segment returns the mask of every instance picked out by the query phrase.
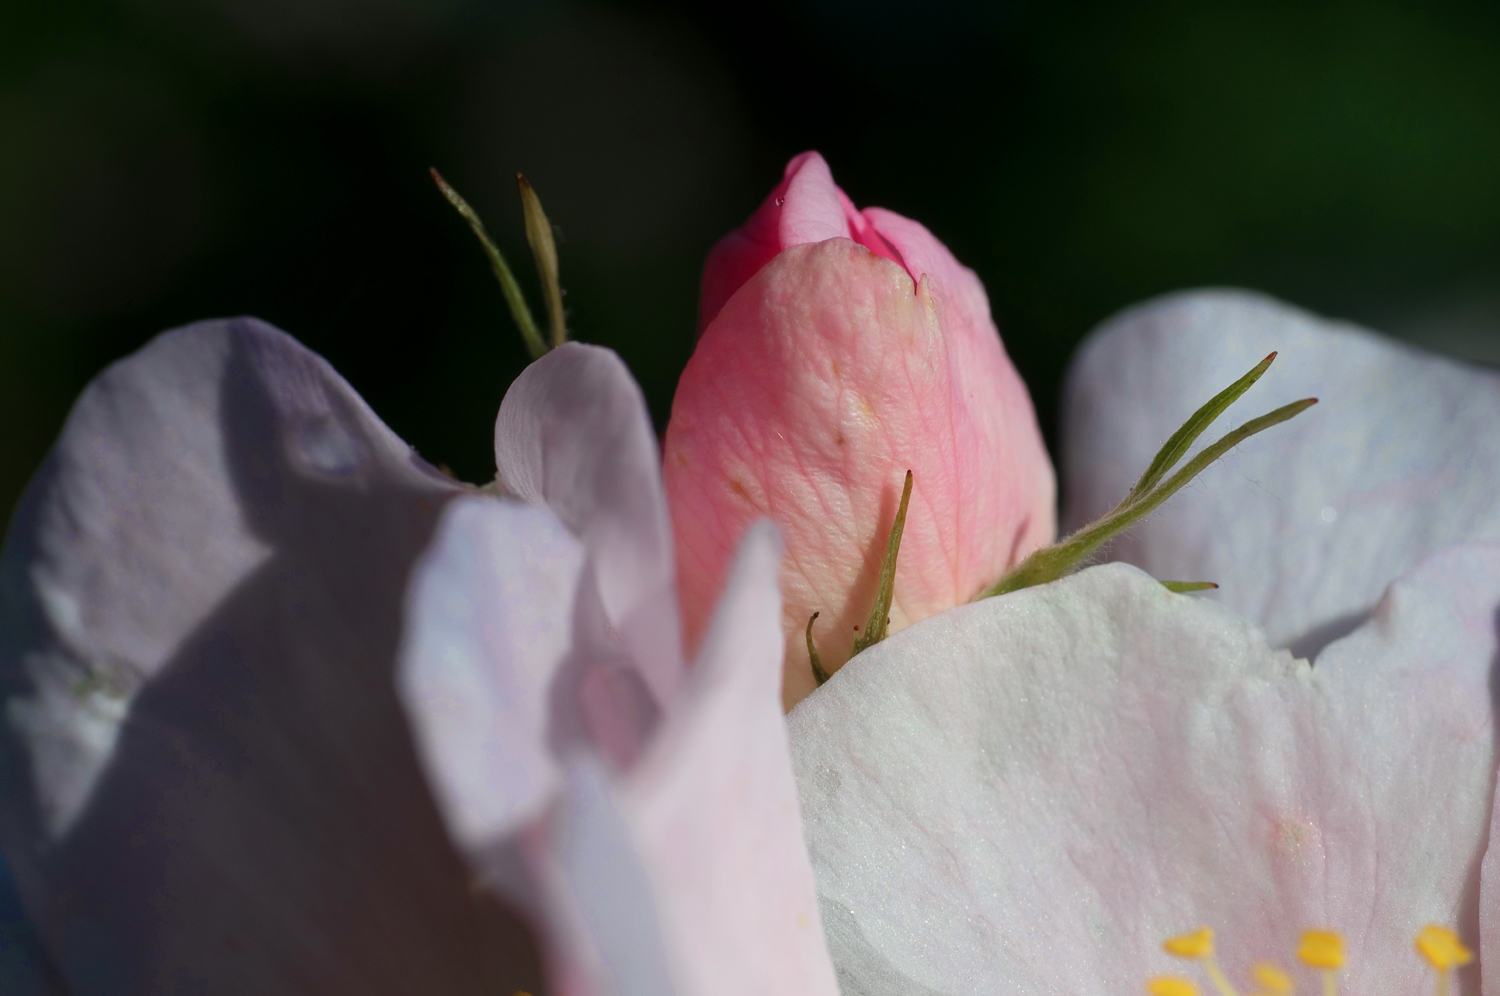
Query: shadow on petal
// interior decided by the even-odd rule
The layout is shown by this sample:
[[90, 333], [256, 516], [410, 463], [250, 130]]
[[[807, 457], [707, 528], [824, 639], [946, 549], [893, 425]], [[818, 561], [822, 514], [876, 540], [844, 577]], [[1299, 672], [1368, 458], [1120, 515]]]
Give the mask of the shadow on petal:
[[1345, 614], [1326, 623], [1316, 626], [1290, 642], [1287, 647], [1294, 657], [1314, 662], [1325, 647], [1355, 631], [1370, 618], [1371, 612], [1367, 610]]
[[[227, 470], [245, 530], [270, 549], [268, 556], [224, 594], [134, 695], [109, 759], [79, 815], [58, 839], [49, 841], [38, 813], [28, 816], [28, 836], [41, 846], [28, 891], [29, 911], [73, 992], [398, 994], [538, 991], [541, 973], [529, 930], [519, 917], [476, 889], [447, 837], [417, 762], [393, 680], [407, 576], [453, 488], [421, 465], [322, 361], [258, 322], [230, 322], [217, 412]], [[150, 501], [151, 482], [146, 481], [121, 501]], [[14, 754], [5, 794], [16, 799]]]

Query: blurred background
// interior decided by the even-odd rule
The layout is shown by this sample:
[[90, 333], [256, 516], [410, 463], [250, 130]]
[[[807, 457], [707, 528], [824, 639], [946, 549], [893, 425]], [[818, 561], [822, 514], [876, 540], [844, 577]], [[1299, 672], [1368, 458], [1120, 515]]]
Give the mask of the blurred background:
[[[923, 221], [984, 279], [1007, 347], [1030, 386], [1051, 443], [1059, 382], [1074, 344], [1111, 311], [1161, 292], [1206, 284], [1248, 286], [1479, 362], [1500, 363], [1500, 19], [1495, 5], [1424, 2], [1078, 2], [787, 0], [756, 5], [455, 0], [12, 0], [0, 4], [0, 497], [9, 510], [87, 379], [161, 330], [200, 318], [251, 312], [279, 325], [328, 358], [399, 434], [470, 481], [492, 476], [491, 431], [499, 399], [527, 358], [475, 241], [426, 177], [436, 165], [479, 210], [530, 290], [534, 285], [512, 176], [525, 171], [561, 232], [562, 271], [575, 336], [618, 349], [645, 387], [659, 428], [692, 343], [699, 265], [712, 242], [751, 213], [793, 153], [817, 147], [857, 204], [886, 206]], [[0, 900], [0, 948], [24, 932], [17, 910]]]
[[88, 378], [162, 329], [203, 317], [255, 313], [327, 356], [401, 436], [469, 481], [492, 475], [491, 428], [499, 398], [527, 358], [476, 243], [426, 177], [434, 164], [477, 206], [529, 289], [534, 288], [512, 176], [525, 171], [556, 222], [574, 334], [617, 349], [645, 386], [659, 428], [692, 343], [698, 270], [709, 246], [756, 207], [793, 153], [817, 147], [858, 204], [886, 206], [923, 221], [984, 279], [1003, 335], [1053, 439], [1058, 380], [1078, 339], [1115, 309], [1168, 290], [1210, 284], [1247, 286], [1483, 362], [1500, 357], [1500, 18], [1492, 4], [1071, 2], [794, 0], [752, 5], [455, 0], [13, 0], [0, 8], [0, 504], [9, 509]]

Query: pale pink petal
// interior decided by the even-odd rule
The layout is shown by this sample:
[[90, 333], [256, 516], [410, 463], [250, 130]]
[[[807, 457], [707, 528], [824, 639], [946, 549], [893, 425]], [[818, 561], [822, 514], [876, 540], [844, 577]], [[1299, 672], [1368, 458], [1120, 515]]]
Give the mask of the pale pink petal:
[[[759, 524], [747, 534], [713, 628], [679, 703], [637, 766], [618, 787], [610, 787], [596, 763], [574, 764], [561, 802], [518, 846], [545, 902], [554, 986], [571, 993], [676, 994], [687, 996], [781, 993], [797, 996], [837, 993], [818, 917], [780, 704], [779, 602], [776, 589], [779, 542], [770, 524]], [[491, 852], [503, 875], [506, 851]]]
[[523, 500], [545, 504], [584, 545], [602, 611], [660, 707], [670, 706], [684, 673], [670, 525], [664, 500], [656, 440], [641, 392], [617, 354], [599, 347], [568, 342], [529, 366], [508, 390], [497, 419], [495, 442], [501, 485]]
[[[1349, 956], [1341, 990], [1374, 996], [1404, 996], [1432, 985], [1429, 971], [1410, 947], [1425, 922], [1449, 923], [1470, 939], [1476, 934], [1479, 860], [1485, 845], [1495, 773], [1491, 672], [1497, 654], [1496, 609], [1500, 604], [1500, 546], [1477, 546], [1440, 553], [1392, 586], [1365, 627], [1326, 649], [1314, 668], [1270, 647], [1259, 629], [1210, 603], [1171, 593], [1125, 564], [1092, 569], [1063, 581], [946, 612], [876, 646], [796, 708], [789, 717], [793, 754], [824, 921], [844, 992], [1138, 993], [1146, 977], [1187, 969], [1160, 951], [1162, 938], [1206, 924], [1217, 929], [1219, 961], [1240, 985], [1255, 959], [1288, 965], [1300, 930], [1327, 926], [1345, 933]], [[1317, 992], [1321, 981], [1299, 973], [1299, 991]]]
[[1193, 411], [1275, 349], [1281, 353], [1269, 371], [1204, 438], [1205, 443], [1250, 418], [1304, 396], [1320, 397], [1319, 406], [1240, 445], [1147, 521], [1114, 542], [1109, 554], [1162, 578], [1217, 581], [1223, 586], [1212, 597], [1266, 627], [1273, 642], [1307, 654], [1359, 624], [1391, 579], [1446, 543], [1500, 540], [1500, 374], [1427, 354], [1346, 323], [1327, 320], [1261, 296], [1239, 291], [1203, 291], [1171, 296], [1129, 310], [1102, 326], [1083, 346], [1069, 376], [1064, 437], [1068, 528], [1079, 525], [1122, 498], [1161, 444]]
[[427, 551], [413, 573], [400, 652], [399, 689], [430, 780], [455, 839], [468, 851], [514, 832], [544, 811], [561, 785], [564, 754], [588, 742], [579, 727], [574, 689], [574, 674], [559, 675], [572, 651], [574, 604], [585, 560], [582, 546], [545, 507], [481, 498], [466, 498], [451, 502]]
[[782, 571], [788, 705], [813, 689], [802, 630], [813, 611], [821, 612], [814, 634], [825, 663], [842, 665], [873, 604], [879, 569], [906, 470], [916, 479], [896, 577], [892, 629], [971, 599], [1020, 557], [1053, 538], [1053, 477], [1028, 398], [991, 326], [947, 321], [948, 305], [899, 267], [844, 238], [784, 249], [732, 298], [704, 335], [680, 382], [665, 442], [664, 478], [673, 516], [684, 618], [690, 644], [703, 633], [739, 537], [754, 519], [768, 515], [784, 533], [789, 554]]
[[583, 756], [569, 766], [565, 791], [551, 812], [519, 844], [543, 900], [540, 915], [547, 927], [549, 984], [561, 996], [674, 996], [688, 992], [675, 982], [657, 910], [657, 899], [636, 843], [604, 770]]
[[199, 324], [164, 335], [103, 373], [84, 393], [15, 516], [1, 569], [5, 587], [0, 665], [7, 696], [0, 763], [0, 828], [30, 913], [70, 992], [356, 993], [507, 992], [536, 978], [525, 929], [495, 905], [476, 900], [427, 792], [394, 691], [393, 671], [406, 575], [456, 486], [418, 459], [323, 361], [263, 322], [241, 319]]
[[748, 531], [682, 702], [627, 781], [621, 807], [633, 831], [656, 892], [656, 909], [682, 995], [837, 994], [816, 907], [781, 706], [780, 600], [776, 588], [781, 545], [772, 525], [762, 521]]

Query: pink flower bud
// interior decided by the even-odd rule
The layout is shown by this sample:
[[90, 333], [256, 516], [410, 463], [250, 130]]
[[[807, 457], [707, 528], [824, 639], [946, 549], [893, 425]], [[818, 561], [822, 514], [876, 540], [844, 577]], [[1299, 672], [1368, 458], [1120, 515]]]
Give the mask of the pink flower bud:
[[780, 526], [787, 548], [781, 571], [787, 652], [783, 697], [788, 708], [815, 688], [803, 633], [813, 611], [821, 614], [812, 632], [824, 667], [831, 671], [844, 662], [872, 610], [886, 544], [908, 468], [915, 481], [896, 574], [890, 631], [971, 600], [1031, 551], [1055, 538], [1054, 476], [1025, 386], [1004, 353], [980, 280], [920, 224], [880, 208], [859, 211], [835, 184], [823, 158], [813, 151], [792, 159], [781, 182], [743, 228], [726, 236], [710, 253], [703, 279], [700, 340], [678, 386], [664, 447], [665, 486], [675, 534], [681, 602], [689, 646], [697, 646], [744, 529], [764, 515]]

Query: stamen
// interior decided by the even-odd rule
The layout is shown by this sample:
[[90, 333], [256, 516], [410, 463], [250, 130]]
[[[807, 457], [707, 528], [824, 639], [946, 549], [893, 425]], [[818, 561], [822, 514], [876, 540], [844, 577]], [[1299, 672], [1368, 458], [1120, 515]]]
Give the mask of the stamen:
[[1445, 927], [1429, 923], [1417, 936], [1415, 940], [1416, 949], [1436, 971], [1444, 972], [1471, 962], [1473, 956], [1471, 951], [1463, 945], [1457, 934]]
[[1146, 992], [1152, 996], [1198, 996], [1197, 987], [1188, 979], [1175, 976], [1158, 976], [1147, 981]]
[[1344, 965], [1344, 953], [1342, 936], [1336, 932], [1328, 930], [1310, 930], [1303, 933], [1300, 947], [1297, 953], [1298, 958], [1309, 967], [1330, 971], [1337, 970]]
[[1202, 927], [1197, 930], [1187, 934], [1172, 937], [1163, 942], [1163, 948], [1167, 953], [1179, 958], [1196, 959], [1212, 955], [1214, 934], [1210, 927]]
[[1295, 987], [1292, 979], [1277, 965], [1267, 962], [1258, 962], [1252, 967], [1251, 974], [1252, 978], [1259, 988], [1258, 996], [1291, 996]]
[[1445, 927], [1430, 923], [1422, 929], [1415, 939], [1416, 950], [1432, 967], [1437, 977], [1436, 996], [1448, 996], [1450, 974], [1452, 969], [1472, 962], [1473, 954], [1461, 941], [1457, 934]]
[[1167, 953], [1180, 958], [1198, 960], [1201, 964], [1221, 996], [1240, 996], [1213, 959], [1213, 932], [1211, 928], [1202, 927], [1194, 932], [1169, 938], [1162, 945]]
[[1298, 958], [1309, 967], [1322, 970], [1324, 983], [1324, 996], [1337, 996], [1335, 973], [1344, 964], [1344, 953], [1342, 936], [1336, 932], [1327, 930], [1311, 930], [1303, 933], [1301, 945], [1297, 953]]
[[[1415, 948], [1436, 974], [1436, 996], [1450, 996], [1450, 980], [1453, 970], [1472, 963], [1474, 955], [1453, 930], [1438, 924], [1427, 924], [1414, 939]], [[1343, 937], [1336, 931], [1320, 929], [1304, 931], [1296, 955], [1303, 964], [1323, 975], [1323, 996], [1338, 996], [1336, 974], [1346, 964]], [[1171, 937], [1163, 941], [1163, 949], [1173, 957], [1200, 962], [1221, 996], [1239, 996], [1214, 960], [1214, 931], [1207, 926], [1188, 933]], [[1288, 974], [1273, 962], [1256, 962], [1249, 972], [1256, 987], [1250, 996], [1292, 996], [1295, 986]], [[1199, 996], [1196, 987], [1187, 979], [1174, 976], [1157, 976], [1146, 982], [1148, 996]]]

